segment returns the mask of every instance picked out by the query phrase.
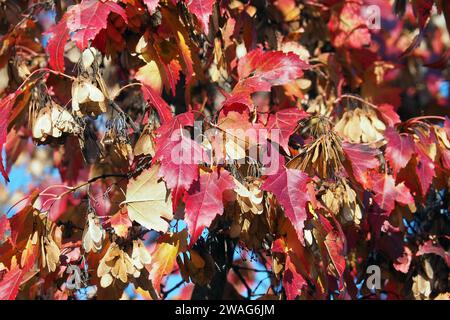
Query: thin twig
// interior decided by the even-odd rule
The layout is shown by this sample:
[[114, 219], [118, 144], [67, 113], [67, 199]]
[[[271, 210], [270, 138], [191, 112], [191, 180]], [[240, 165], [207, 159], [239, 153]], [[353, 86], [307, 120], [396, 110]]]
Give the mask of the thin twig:
[[136, 125], [129, 115], [123, 111], [120, 107], [115, 101], [111, 100], [110, 99], [110, 104], [115, 111], [124, 116], [127, 120], [127, 121], [131, 126], [135, 132], [140, 132], [140, 130]]
[[272, 274], [272, 272], [268, 270], [260, 270], [252, 268], [240, 266], [238, 265], [234, 265], [231, 267], [236, 268], [240, 270], [244, 270], [260, 273], [267, 273]]
[[353, 99], [365, 104], [372, 107], [373, 108], [377, 109], [378, 108], [376, 105], [369, 102], [360, 97], [354, 95], [348, 94], [344, 94], [337, 98], [334, 103], [336, 104], [338, 103], [345, 98], [349, 99]]
[[247, 299], [250, 299], [252, 295], [252, 291], [250, 287], [247, 283], [245, 279], [236, 266], [232, 266], [232, 269], [235, 273], [246, 288], [247, 290]]
[[[77, 80], [73, 77], [64, 73], [60, 72], [47, 68], [39, 68], [41, 69], [34, 70], [22, 83], [17, 90], [18, 91], [22, 89], [27, 83], [31, 78], [33, 76], [39, 72], [46, 72], [65, 77], [73, 81]], [[43, 76], [42, 74], [41, 76]]]
[[135, 86], [142, 86], [142, 84], [138, 82], [133, 82], [135, 83], [131, 83], [124, 86], [119, 89], [114, 95], [113, 100], [119, 96], [122, 91], [130, 87]]
[[185, 281], [183, 280], [182, 280], [170, 289], [166, 291], [162, 290], [161, 289], [162, 296], [163, 294], [163, 299], [166, 299], [169, 294], [178, 288], [182, 285], [183, 285]]
[[[62, 193], [56, 197], [48, 200], [43, 203], [42, 208], [45, 208], [45, 206], [49, 201], [53, 201], [53, 203], [49, 206], [52, 207], [55, 202], [62, 199], [65, 196], [83, 187], [91, 184], [98, 180], [104, 179], [112, 177], [118, 177], [125, 178], [129, 177], [129, 174], [122, 174], [119, 173], [115, 174], [105, 174], [89, 179], [89, 180], [74, 187], [67, 187], [68, 190]], [[39, 193], [39, 197], [43, 194]]]

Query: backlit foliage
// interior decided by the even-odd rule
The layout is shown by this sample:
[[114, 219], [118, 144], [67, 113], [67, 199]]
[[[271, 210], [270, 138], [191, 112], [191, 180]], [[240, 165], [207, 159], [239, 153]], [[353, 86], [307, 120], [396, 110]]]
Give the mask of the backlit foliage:
[[[366, 0], [89, 0], [73, 1], [31, 0], [0, 0], [0, 170], [4, 179], [0, 195], [0, 299], [117, 299], [122, 298], [177, 299], [449, 299], [449, 211], [450, 137], [448, 59], [449, 55], [450, 5], [448, 1]], [[369, 289], [367, 267], [380, 266], [380, 288]], [[377, 9], [374, 16], [367, 15], [367, 8]]]

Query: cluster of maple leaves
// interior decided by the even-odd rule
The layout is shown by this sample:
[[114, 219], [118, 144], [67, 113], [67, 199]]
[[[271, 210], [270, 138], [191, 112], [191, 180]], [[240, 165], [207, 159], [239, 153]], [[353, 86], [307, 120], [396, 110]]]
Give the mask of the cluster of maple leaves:
[[[0, 145], [6, 152], [5, 166], [0, 152], [0, 170], [7, 183], [8, 173], [23, 153], [33, 154], [34, 145], [44, 145], [61, 181], [42, 181], [0, 218], [0, 299], [68, 299], [86, 292], [87, 298], [118, 299], [130, 284], [143, 298], [165, 299], [170, 291], [167, 278], [178, 273], [187, 285], [178, 298], [258, 298], [251, 288], [257, 269], [246, 259], [235, 260], [236, 251], [248, 250], [271, 280], [263, 298], [288, 299], [416, 298], [421, 299], [448, 298], [449, 242], [448, 205], [442, 199], [449, 187], [450, 159], [450, 122], [445, 97], [439, 97], [430, 77], [424, 80], [435, 95], [419, 102], [413, 114], [399, 114], [404, 102], [424, 88], [419, 78], [419, 63], [442, 69], [448, 55], [442, 40], [446, 29], [426, 30], [438, 24], [431, 20], [441, 12], [449, 25], [450, 6], [443, 1], [387, 1], [333, 0], [319, 1], [275, 0], [225, 1], [203, 0], [143, 0], [21, 1], [0, 1], [2, 11], [0, 57], [0, 91]], [[392, 33], [370, 29], [362, 11], [365, 5], [376, 5], [392, 26]], [[382, 289], [370, 290], [365, 284], [369, 264], [381, 267]], [[429, 207], [435, 212], [437, 227], [415, 228]], [[419, 28], [418, 36], [391, 12], [405, 15], [403, 20]], [[259, 137], [236, 135], [237, 130], [257, 132]], [[417, 46], [430, 36], [427, 51]], [[45, 23], [52, 14], [56, 22]]]

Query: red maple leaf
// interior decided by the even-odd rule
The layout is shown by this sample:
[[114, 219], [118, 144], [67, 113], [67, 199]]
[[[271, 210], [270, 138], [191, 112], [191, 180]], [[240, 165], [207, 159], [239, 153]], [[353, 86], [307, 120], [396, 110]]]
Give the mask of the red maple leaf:
[[175, 131], [183, 128], [187, 126], [194, 126], [194, 112], [190, 111], [175, 116], [169, 121], [163, 123], [157, 130], [158, 136], [156, 140], [158, 145], [163, 144], [170, 140]]
[[68, 14], [66, 13], [59, 22], [59, 23], [51, 27], [45, 34], [50, 36], [46, 49], [48, 53], [49, 57], [49, 65], [55, 70], [60, 72], [64, 72], [64, 50], [66, 43], [70, 37], [69, 30], [66, 23]]
[[4, 276], [0, 283], [0, 300], [14, 300], [16, 297], [21, 283], [24, 276], [24, 273], [22, 269], [21, 270], [17, 264], [9, 270]]
[[[295, 108], [287, 108], [279, 111], [272, 115], [270, 115], [267, 126], [269, 130], [271, 141], [278, 142], [281, 147], [285, 150], [287, 154], [291, 154], [290, 153], [288, 145], [290, 136], [293, 134], [300, 120], [308, 116], [308, 114], [302, 110]], [[275, 136], [273, 135], [275, 134], [274, 130], [279, 130], [279, 141], [274, 140]]]
[[401, 122], [400, 118], [396, 111], [394, 110], [394, 106], [390, 104], [384, 103], [378, 106], [377, 110], [384, 121], [388, 126], [392, 127], [396, 124]]
[[176, 86], [180, 78], [181, 65], [180, 65], [179, 61], [174, 59], [169, 62], [171, 63], [165, 63], [162, 59], [161, 62], [162, 69], [161, 74], [163, 78], [165, 83], [166, 89], [167, 91], [171, 90], [172, 95], [175, 96], [176, 94]]
[[395, 129], [391, 128], [387, 128], [385, 132], [385, 136], [387, 141], [387, 148], [386, 146], [385, 156], [391, 167], [392, 167], [394, 176], [398, 173], [398, 171], [406, 166], [414, 153], [415, 149], [414, 143], [412, 139], [409, 135], [402, 135], [398, 133]]
[[304, 244], [303, 229], [307, 215], [305, 207], [308, 201], [310, 201], [310, 196], [307, 190], [307, 183], [311, 180], [307, 174], [301, 171], [293, 169], [288, 169], [284, 167], [276, 174], [269, 176], [262, 186], [263, 190], [271, 192], [275, 195], [278, 201], [284, 209], [286, 216], [292, 223], [302, 244]]
[[3, 151], [3, 145], [5, 144], [8, 131], [9, 117], [16, 98], [19, 92], [15, 92], [8, 95], [0, 100], [0, 171], [2, 175], [6, 182], [10, 182], [9, 181], [8, 175], [4, 167], [2, 155]]
[[108, 220], [112, 228], [114, 228], [116, 234], [120, 236], [126, 236], [128, 232], [128, 228], [132, 226], [132, 222], [129, 218], [128, 213], [124, 210], [120, 210], [116, 213]]
[[296, 271], [295, 265], [291, 261], [291, 257], [290, 259], [289, 254], [286, 259], [285, 267], [285, 271], [283, 277], [283, 286], [285, 290], [287, 300], [294, 300], [297, 296], [301, 294], [301, 292], [307, 284], [306, 280]]
[[120, 15], [127, 23], [127, 18], [125, 10], [118, 4], [112, 1], [103, 2], [95, 0], [83, 0], [80, 4], [72, 7], [68, 11], [67, 26], [72, 33], [71, 37], [75, 42], [80, 50], [83, 50], [89, 46], [89, 41], [94, 39], [101, 30], [106, 29], [108, 17], [112, 12]]
[[152, 88], [150, 86], [142, 85], [142, 89], [143, 95], [145, 100], [150, 102], [152, 106], [156, 109], [160, 118], [161, 122], [165, 122], [168, 121], [173, 118], [171, 108], [157, 92]]
[[190, 13], [197, 17], [197, 18], [201, 24], [203, 29], [205, 31], [205, 35], [209, 33], [209, 19], [212, 13], [212, 9], [215, 2], [215, 0], [187, 0], [187, 7]]
[[448, 137], [450, 138], [450, 122], [448, 117], [446, 117], [444, 123], [444, 128]]
[[361, 183], [364, 188], [369, 188], [371, 184], [369, 170], [377, 167], [380, 165], [379, 160], [375, 157], [381, 152], [377, 149], [373, 149], [366, 145], [360, 144], [352, 144], [345, 141], [342, 146], [351, 168], [351, 172], [355, 178], [357, 182]]
[[252, 51], [238, 61], [238, 71], [239, 81], [229, 96], [224, 103], [224, 105], [230, 105], [234, 103], [245, 104], [243, 105], [252, 106], [251, 94], [258, 91], [270, 91], [271, 87], [274, 86], [286, 84], [302, 76], [304, 70], [309, 68], [309, 64], [305, 62], [297, 55], [293, 53], [284, 53], [280, 51], [264, 51], [260, 48]]
[[198, 164], [201, 162], [209, 162], [207, 160], [208, 156], [201, 146], [195, 141], [194, 141], [184, 133], [182, 129], [179, 129], [172, 134], [170, 139], [163, 143], [157, 151], [154, 158], [160, 161], [161, 164], [159, 172], [159, 176], [164, 178], [169, 189], [172, 189], [173, 205], [174, 211], [177, 207], [178, 201], [181, 197], [184, 191], [189, 189], [193, 182], [198, 179]]
[[405, 186], [403, 182], [397, 185], [395, 183], [393, 176], [386, 174], [380, 174], [376, 173], [378, 174], [373, 175], [373, 186], [372, 188], [375, 193], [374, 199], [381, 209], [385, 210], [387, 214], [391, 213], [395, 206], [395, 202], [397, 202], [406, 205], [414, 202], [414, 200], [410, 193], [409, 189]]
[[234, 188], [234, 183], [232, 177], [229, 172], [224, 170], [220, 171], [215, 171], [201, 174], [199, 180], [192, 184], [191, 188], [185, 194], [183, 199], [185, 203], [185, 220], [188, 226], [189, 231], [191, 235], [191, 243], [195, 243], [198, 238], [205, 227], [209, 226], [216, 215], [222, 215], [224, 207], [223, 204], [222, 196], [223, 191]]
[[417, 158], [418, 162], [416, 168], [416, 172], [423, 197], [427, 194], [433, 179], [435, 175], [435, 165], [433, 161], [418, 147], [416, 147], [417, 153]]
[[342, 277], [346, 266], [346, 263], [344, 251], [344, 243], [340, 235], [336, 230], [331, 230], [326, 236], [324, 242], [331, 260], [333, 265], [334, 266], [339, 277]]
[[347, 47], [359, 49], [366, 45], [370, 44], [371, 39], [371, 35], [363, 16], [361, 14], [362, 4], [356, 1], [345, 1], [341, 7], [340, 5], [340, 10], [336, 11], [331, 18], [328, 24], [329, 29], [331, 34], [332, 42], [335, 47]]
[[50, 58], [49, 61], [50, 66], [56, 70], [62, 72], [64, 71], [64, 48], [69, 37], [74, 41], [80, 50], [83, 50], [89, 46], [89, 41], [94, 39], [98, 35], [101, 30], [106, 29], [109, 15], [113, 12], [119, 15], [127, 22], [127, 18], [125, 10], [119, 5], [112, 1], [83, 0], [80, 4], [70, 7], [58, 23], [45, 33], [53, 35], [49, 39], [47, 49]]

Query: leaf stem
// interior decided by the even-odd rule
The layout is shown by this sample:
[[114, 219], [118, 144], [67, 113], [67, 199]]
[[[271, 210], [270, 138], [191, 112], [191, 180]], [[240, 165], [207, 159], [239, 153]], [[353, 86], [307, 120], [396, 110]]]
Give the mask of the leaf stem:
[[334, 103], [336, 104], [343, 100], [345, 98], [349, 99], [353, 99], [365, 104], [371, 107], [376, 109], [378, 108], [376, 105], [369, 102], [360, 97], [354, 95], [348, 94], [344, 94], [337, 98]]
[[132, 83], [130, 83], [120, 88], [114, 95], [113, 100], [119, 96], [122, 91], [130, 87], [137, 86], [141, 86], [142, 88], [142, 83], [136, 82]]
[[30, 80], [32, 76], [39, 72], [46, 72], [53, 73], [53, 74], [65, 77], [73, 81], [75, 81], [75, 78], [71, 76], [64, 73], [60, 72], [47, 68], [41, 68], [34, 70], [23, 82], [19, 87], [17, 90], [17, 91], [22, 89], [25, 84]]
[[423, 120], [434, 120], [445, 121], [446, 119], [446, 117], [442, 116], [433, 116], [429, 115], [431, 116], [423, 116], [412, 118], [406, 121], [409, 122], [415, 122]]
[[[130, 175], [126, 174], [122, 174], [119, 173], [115, 174], [105, 174], [98, 176], [92, 178], [87, 181], [80, 184], [74, 187], [64, 186], [64, 187], [68, 189], [68, 190], [62, 193], [56, 197], [54, 198], [48, 199], [42, 206], [42, 208], [45, 208], [45, 206], [49, 201], [53, 201], [53, 203], [61, 199], [65, 196], [83, 187], [91, 184], [98, 180], [104, 179], [112, 177], [117, 177], [126, 178]], [[39, 196], [43, 195], [45, 191], [50, 188], [47, 188], [40, 192], [38, 196]], [[61, 188], [61, 185], [57, 186]]]

